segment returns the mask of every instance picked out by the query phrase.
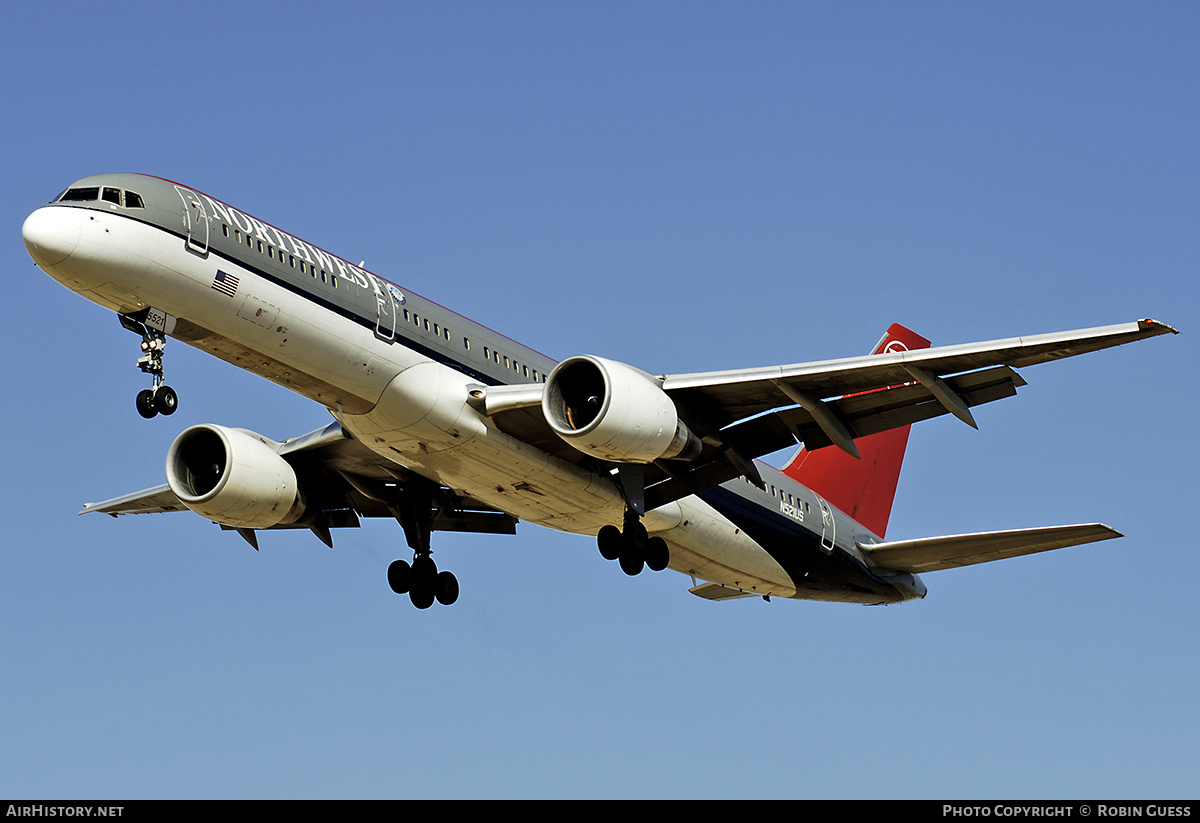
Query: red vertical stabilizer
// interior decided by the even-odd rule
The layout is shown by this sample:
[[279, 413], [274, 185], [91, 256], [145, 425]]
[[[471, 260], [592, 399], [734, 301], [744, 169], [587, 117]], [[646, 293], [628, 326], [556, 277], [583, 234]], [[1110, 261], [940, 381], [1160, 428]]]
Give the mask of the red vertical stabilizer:
[[[820, 495], [829, 503], [852, 517], [881, 538], [885, 535], [909, 435], [909, 425], [860, 438], [854, 441], [862, 459], [857, 459], [833, 445], [810, 453], [802, 447], [784, 469], [783, 473]], [[870, 354], [929, 348], [931, 342], [899, 324], [893, 324]]]

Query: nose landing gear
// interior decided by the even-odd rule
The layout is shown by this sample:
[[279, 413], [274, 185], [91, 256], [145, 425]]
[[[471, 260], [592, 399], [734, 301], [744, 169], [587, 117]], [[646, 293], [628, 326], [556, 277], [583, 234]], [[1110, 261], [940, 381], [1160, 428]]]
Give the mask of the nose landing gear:
[[164, 353], [166, 337], [162, 331], [129, 315], [120, 315], [120, 321], [125, 328], [140, 335], [142, 339], [141, 348], [144, 354], [136, 361], [140, 370], [152, 376], [152, 388], [140, 391], [136, 398], [136, 408], [142, 417], [149, 419], [159, 414], [168, 415], [173, 414], [178, 406], [178, 396], [172, 388], [164, 384]]

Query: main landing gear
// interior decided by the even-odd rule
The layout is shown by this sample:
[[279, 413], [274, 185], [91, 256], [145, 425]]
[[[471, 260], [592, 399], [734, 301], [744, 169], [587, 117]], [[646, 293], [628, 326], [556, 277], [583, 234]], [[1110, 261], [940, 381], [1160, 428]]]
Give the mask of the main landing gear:
[[438, 571], [435, 562], [428, 553], [417, 553], [411, 565], [403, 559], [393, 560], [388, 569], [388, 582], [393, 591], [398, 594], [408, 594], [413, 605], [420, 609], [428, 609], [435, 600], [443, 605], [451, 605], [458, 599], [459, 585], [455, 576], [450, 571]]
[[166, 337], [162, 332], [127, 315], [121, 315], [120, 320], [124, 327], [142, 336], [141, 348], [144, 353], [137, 362], [139, 370], [152, 376], [152, 388], [143, 390], [136, 395], [136, 408], [142, 417], [149, 419], [159, 414], [168, 415], [172, 414], [178, 409], [178, 396], [171, 387], [164, 384], [164, 352]]
[[607, 560], [617, 560], [625, 574], [632, 576], [639, 574], [644, 566], [655, 572], [664, 570], [668, 565], [670, 557], [669, 549], [664, 539], [660, 537], [650, 537], [637, 514], [631, 509], [626, 509], [623, 530], [613, 525], [607, 525], [601, 528], [597, 536], [597, 541], [601, 555]]
[[404, 530], [407, 543], [415, 552], [411, 565], [403, 559], [393, 560], [388, 569], [388, 583], [396, 594], [408, 594], [413, 605], [420, 610], [430, 608], [435, 600], [443, 605], [452, 605], [459, 597], [459, 583], [450, 571], [439, 571], [431, 555], [430, 547], [433, 522], [437, 513], [434, 508], [437, 489], [432, 483], [415, 480], [398, 492], [395, 499], [389, 502], [389, 508]]

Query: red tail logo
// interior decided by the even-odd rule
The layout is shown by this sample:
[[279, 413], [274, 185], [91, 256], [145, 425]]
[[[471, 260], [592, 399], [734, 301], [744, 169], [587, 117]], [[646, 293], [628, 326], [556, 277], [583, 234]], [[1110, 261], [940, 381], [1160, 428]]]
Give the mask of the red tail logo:
[[[885, 536], [909, 435], [909, 425], [864, 437], [854, 441], [862, 459], [856, 459], [840, 449], [831, 446], [810, 453], [802, 447], [783, 470], [785, 474], [825, 498], [827, 502], [849, 515], [881, 538]], [[931, 342], [899, 324], [893, 324], [871, 352], [877, 354], [931, 347]]]

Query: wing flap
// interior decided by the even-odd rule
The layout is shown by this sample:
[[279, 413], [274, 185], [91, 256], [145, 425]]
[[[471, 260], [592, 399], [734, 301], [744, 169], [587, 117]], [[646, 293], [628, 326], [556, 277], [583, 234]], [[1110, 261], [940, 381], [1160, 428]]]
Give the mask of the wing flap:
[[716, 583], [709, 582], [695, 586], [688, 590], [693, 594], [703, 599], [714, 601], [719, 601], [761, 596], [761, 595]]
[[[947, 410], [925, 386], [915, 382], [878, 391], [845, 397], [825, 403], [856, 439], [946, 414]], [[833, 441], [819, 422], [803, 407], [797, 406], [755, 417], [717, 432], [714, 436], [725, 448], [745, 459], [752, 459], [802, 443], [810, 451], [832, 445]], [[686, 464], [663, 461], [646, 476], [646, 506], [653, 508], [743, 475], [742, 469], [728, 458], [729, 453], [716, 445], [705, 448], [700, 458]], [[997, 367], [950, 378], [946, 381], [963, 399], [969, 407], [1012, 396], [1026, 382], [1009, 367]]]
[[928, 572], [960, 567], [1121, 537], [1120, 533], [1103, 523], [1085, 524], [934, 537], [858, 545], [873, 564], [884, 569], [914, 573]]

